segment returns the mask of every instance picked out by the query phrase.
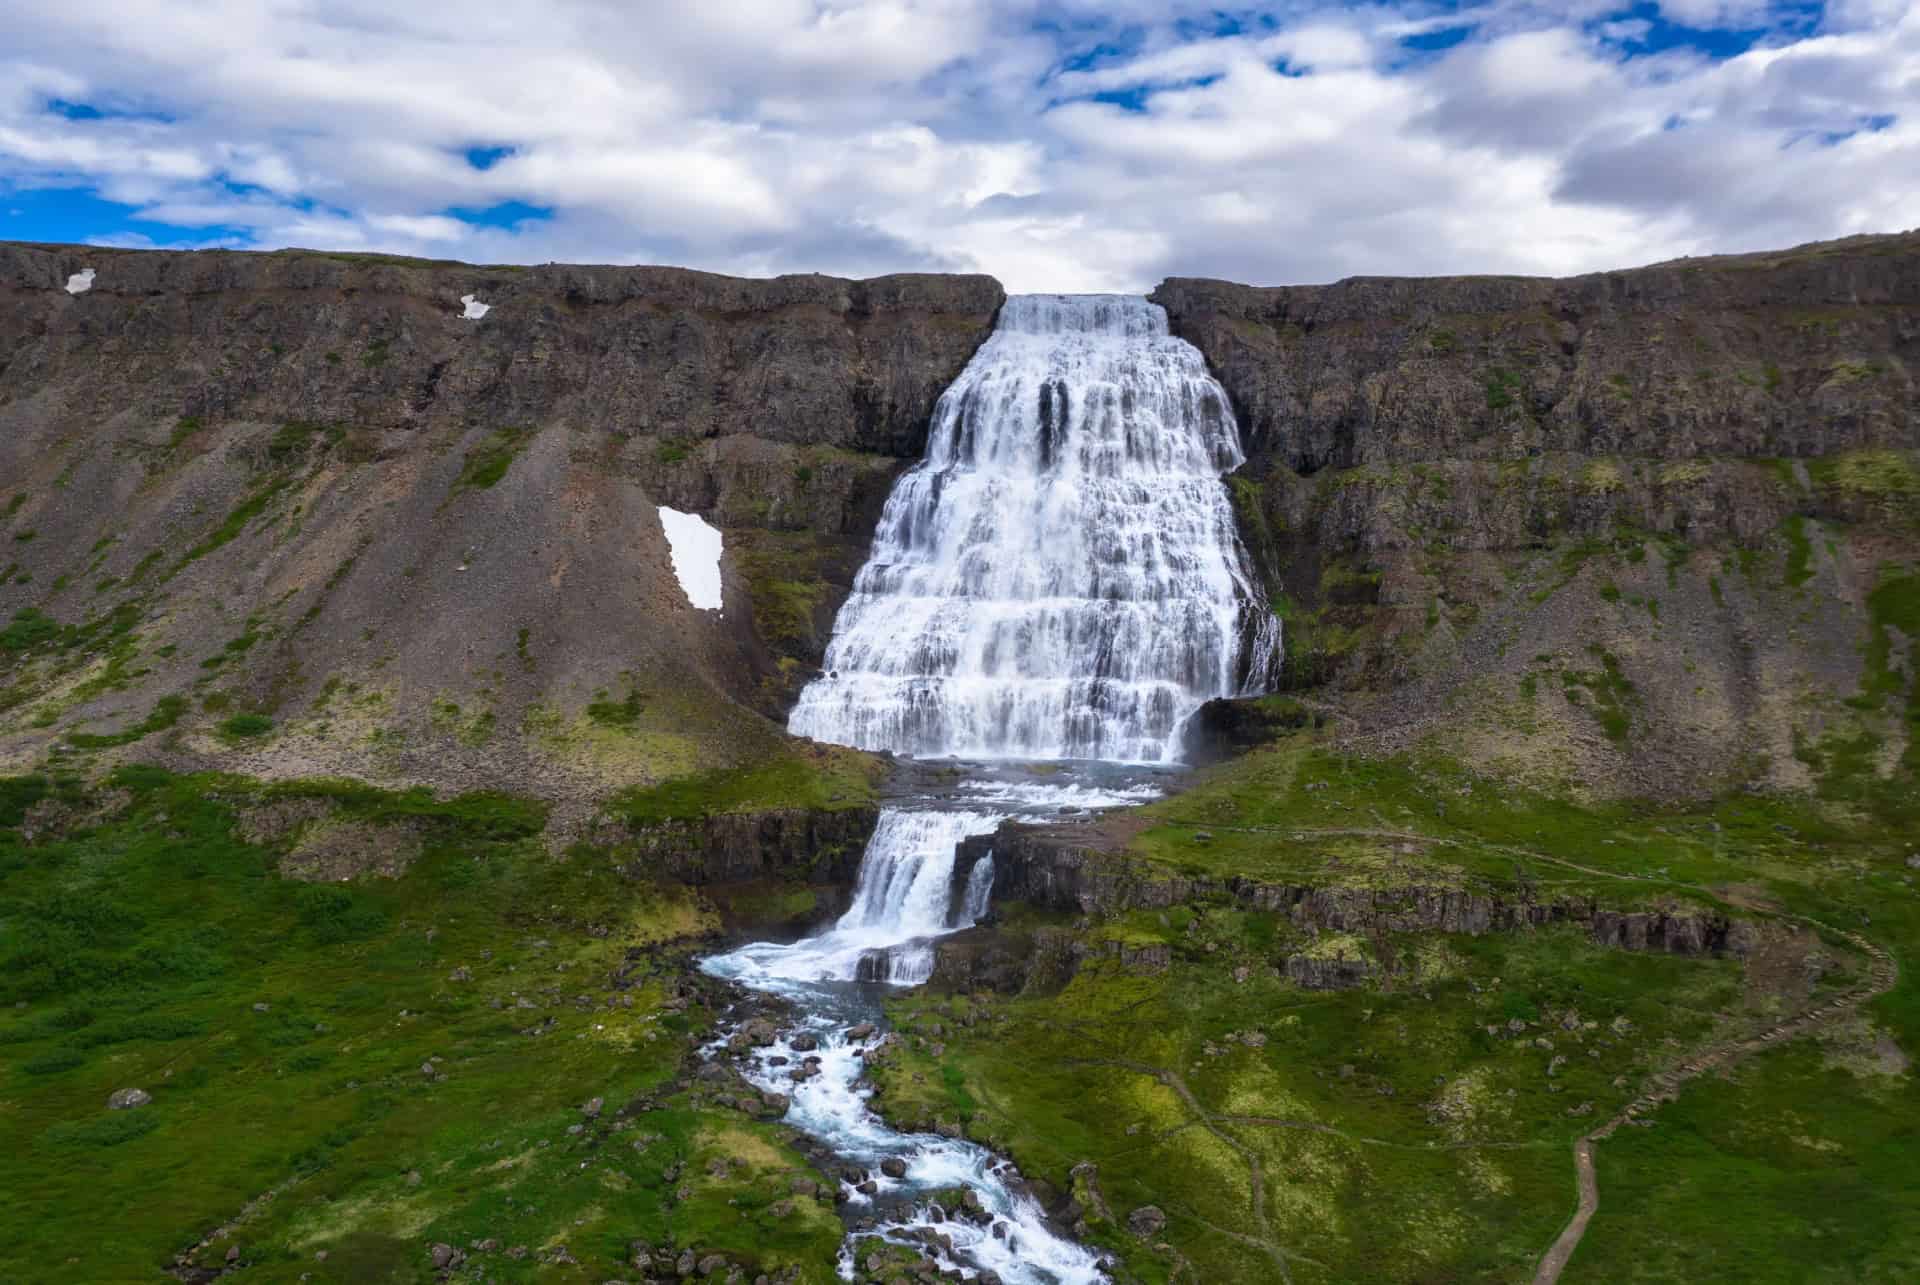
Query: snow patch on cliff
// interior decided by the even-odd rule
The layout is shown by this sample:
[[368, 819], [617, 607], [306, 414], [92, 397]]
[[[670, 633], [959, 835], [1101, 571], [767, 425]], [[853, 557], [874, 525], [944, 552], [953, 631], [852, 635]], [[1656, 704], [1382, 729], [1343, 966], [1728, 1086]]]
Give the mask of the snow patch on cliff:
[[692, 606], [704, 610], [720, 610], [722, 606], [722, 590], [720, 566], [723, 544], [722, 533], [698, 516], [661, 506], [659, 516], [670, 546], [673, 568], [683, 590]]
[[462, 319], [478, 320], [484, 317], [491, 309], [492, 305], [480, 302], [474, 294], [462, 295], [460, 300], [463, 305]]
[[70, 295], [76, 295], [87, 291], [92, 288], [96, 274], [96, 270], [90, 267], [69, 276], [65, 289]]

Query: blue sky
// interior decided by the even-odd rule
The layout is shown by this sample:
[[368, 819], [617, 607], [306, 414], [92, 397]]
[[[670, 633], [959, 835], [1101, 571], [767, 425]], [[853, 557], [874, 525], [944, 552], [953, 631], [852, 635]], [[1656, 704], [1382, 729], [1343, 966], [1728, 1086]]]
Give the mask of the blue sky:
[[0, 237], [118, 245], [348, 248], [489, 261], [666, 262], [736, 273], [985, 270], [1015, 289], [1145, 289], [1165, 275], [1213, 275], [1260, 282], [1317, 281], [1361, 273], [1576, 272], [1684, 255], [1753, 249], [1920, 223], [1920, 0], [1643, 0], [1639, 3], [1190, 4], [1169, 0], [671, 0], [472, 0], [458, 8], [337, 0], [291, 5], [255, 0], [10, 0], [8, 48], [0, 51]]

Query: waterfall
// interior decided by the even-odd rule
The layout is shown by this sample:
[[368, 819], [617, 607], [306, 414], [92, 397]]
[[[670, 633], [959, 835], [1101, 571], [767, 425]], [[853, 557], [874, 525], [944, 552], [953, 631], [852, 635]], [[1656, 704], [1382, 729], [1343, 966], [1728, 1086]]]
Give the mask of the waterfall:
[[821, 678], [806, 686], [790, 719], [790, 731], [816, 739], [917, 756], [1175, 762], [1185, 722], [1207, 698], [1265, 689], [1279, 646], [1279, 628], [1247, 571], [1223, 475], [1244, 460], [1227, 397], [1194, 347], [1170, 335], [1163, 308], [1128, 296], [1018, 296], [1006, 301], [994, 332], [936, 406], [925, 460], [901, 479], [886, 504], [868, 560], [839, 614]]
[[[764, 1091], [792, 1094], [787, 1121], [828, 1142], [867, 1177], [840, 1190], [850, 1208], [869, 1208], [871, 1233], [932, 1254], [943, 1272], [995, 1272], [1007, 1285], [1095, 1285], [1108, 1279], [1098, 1256], [1055, 1229], [1006, 1163], [967, 1140], [898, 1133], [868, 1109], [860, 1019], [883, 1017], [859, 982], [920, 983], [932, 974], [935, 939], [985, 915], [994, 885], [990, 854], [958, 870], [958, 844], [1009, 819], [1044, 820], [1158, 796], [1150, 765], [1178, 762], [1185, 724], [1208, 698], [1265, 689], [1280, 648], [1279, 628], [1247, 570], [1223, 476], [1243, 460], [1227, 398], [1193, 347], [1169, 335], [1165, 312], [1141, 299], [1116, 296], [1031, 296], [1008, 299], [994, 332], [936, 407], [925, 461], [902, 477], [886, 504], [871, 553], [838, 617], [823, 676], [806, 686], [789, 722], [793, 733], [864, 748], [972, 761], [968, 775], [937, 795], [884, 809], [865, 852], [851, 906], [830, 929], [795, 943], [753, 943], [704, 961], [707, 970], [800, 1002], [803, 1043], [784, 1036], [741, 1071]], [[954, 1220], [926, 1201], [958, 1185], [978, 1195], [983, 1219]], [[1043, 779], [991, 760], [1108, 760], [1069, 764]]]

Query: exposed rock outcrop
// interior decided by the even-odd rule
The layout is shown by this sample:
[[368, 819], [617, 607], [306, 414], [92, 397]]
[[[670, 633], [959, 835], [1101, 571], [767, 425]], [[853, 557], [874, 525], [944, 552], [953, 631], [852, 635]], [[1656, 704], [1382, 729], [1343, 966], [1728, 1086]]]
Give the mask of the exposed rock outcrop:
[[1227, 902], [1253, 910], [1286, 915], [1297, 928], [1344, 933], [1409, 932], [1481, 933], [1522, 930], [1558, 924], [1583, 924], [1597, 944], [1686, 955], [1745, 955], [1755, 939], [1751, 923], [1692, 906], [1614, 909], [1591, 897], [1566, 897], [1545, 901], [1452, 887], [1329, 887], [1270, 883], [1241, 877], [1194, 877], [1077, 843], [1069, 831], [1014, 824], [962, 842], [963, 861], [991, 849], [995, 862], [994, 899], [1023, 901], [1047, 909], [1107, 917], [1138, 909], [1164, 909], [1196, 902]]
[[[1243, 539], [1276, 601], [1287, 604], [1286, 685], [1321, 689], [1376, 750], [1423, 743], [1494, 770], [1627, 795], [1699, 795], [1750, 782], [1797, 788], [1812, 783], [1797, 748], [1828, 736], [1904, 739], [1904, 727], [1862, 718], [1846, 702], [1858, 693], [1872, 587], [1882, 566], [1920, 553], [1920, 232], [1816, 244], [1778, 253], [1696, 259], [1562, 280], [1515, 278], [1353, 279], [1323, 286], [1259, 288], [1176, 278], [1155, 291], [1177, 333], [1199, 346], [1232, 398], [1251, 457], [1234, 490]], [[1599, 735], [1579, 675], [1611, 655], [1623, 699]]]
[[[754, 281], [667, 267], [485, 266], [318, 252], [135, 251], [0, 243], [0, 346], [10, 397], [5, 426], [40, 433], [145, 419], [171, 427], [177, 416], [193, 416], [212, 428], [229, 421], [338, 423], [367, 431], [561, 424], [629, 435], [698, 440], [745, 432], [769, 441], [917, 458], [933, 403], [980, 342], [1005, 293], [985, 276], [898, 275], [861, 282], [809, 274]], [[92, 290], [75, 297], [61, 287], [83, 263], [97, 270]], [[460, 297], [471, 292], [491, 306], [480, 321], [463, 319]]]
[[633, 877], [670, 880], [698, 886], [771, 880], [850, 885], [855, 879], [863, 850], [877, 823], [877, 808], [853, 807], [832, 811], [792, 809], [718, 814], [686, 821], [662, 822], [632, 830], [615, 845], [626, 859], [625, 872]]
[[1233, 399], [1255, 459], [1300, 472], [1452, 459], [1520, 460], [1545, 453], [1646, 456], [1670, 460], [1712, 455], [1809, 457], [1857, 447], [1920, 447], [1912, 363], [1920, 353], [1920, 232], [1814, 244], [1779, 253], [1695, 259], [1560, 280], [1515, 277], [1353, 278], [1330, 285], [1259, 288], [1195, 279], [1169, 279], [1151, 296], [1167, 308], [1173, 331], [1199, 347]]

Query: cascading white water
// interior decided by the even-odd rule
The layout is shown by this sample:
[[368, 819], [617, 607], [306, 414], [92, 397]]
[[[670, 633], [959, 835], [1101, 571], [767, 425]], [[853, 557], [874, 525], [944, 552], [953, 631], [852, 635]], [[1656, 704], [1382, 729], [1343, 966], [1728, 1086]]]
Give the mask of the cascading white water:
[[955, 850], [967, 836], [992, 832], [1008, 813], [948, 808], [889, 808], [883, 811], [863, 857], [852, 905], [830, 931], [793, 943], [754, 943], [728, 955], [730, 976], [749, 984], [772, 987], [783, 981], [833, 981], [876, 980], [915, 985], [928, 979], [934, 961], [928, 939], [966, 924], [949, 922], [950, 888]]
[[[1279, 652], [1279, 628], [1247, 572], [1222, 475], [1243, 459], [1226, 397], [1193, 347], [1169, 335], [1164, 311], [1142, 299], [1116, 296], [1030, 296], [1008, 299], [995, 331], [937, 406], [925, 462], [903, 477], [888, 501], [870, 556], [837, 620], [823, 676], [807, 686], [788, 724], [800, 736], [911, 755], [979, 760], [1102, 760], [1137, 766], [1178, 762], [1184, 725], [1208, 698], [1264, 689]], [[844, 1027], [860, 1009], [845, 982], [919, 983], [931, 975], [934, 938], [971, 924], [989, 909], [992, 857], [976, 859], [955, 899], [957, 845], [1010, 819], [1043, 819], [1157, 797], [1151, 781], [1009, 780], [1004, 771], [882, 813], [863, 860], [852, 906], [830, 930], [796, 943], [755, 943], [705, 961], [710, 971], [799, 1001], [815, 1055], [812, 1074], [784, 1069], [802, 1059], [786, 1037], [743, 1069], [763, 1089], [793, 1094], [788, 1120], [864, 1165], [901, 1157], [905, 1178], [870, 1178], [879, 1194], [971, 1187], [987, 1213], [980, 1223], [944, 1221], [923, 1206], [879, 1223], [876, 1234], [925, 1247], [932, 1230], [951, 1248], [937, 1255], [943, 1270], [992, 1270], [1012, 1285], [1090, 1285], [1107, 1279], [1096, 1256], [1055, 1231], [1003, 1162], [970, 1141], [897, 1133], [867, 1109], [862, 1057]], [[842, 1194], [858, 1206], [870, 1197], [849, 1184]]]
[[838, 618], [822, 677], [807, 686], [790, 718], [790, 731], [821, 740], [919, 756], [1172, 762], [1180, 757], [1180, 731], [1201, 702], [1264, 687], [1279, 644], [1278, 626], [1247, 573], [1222, 475], [1243, 461], [1227, 397], [1194, 347], [1169, 334], [1164, 309], [1126, 296], [1022, 296], [1005, 302], [996, 329], [936, 407], [925, 461], [901, 479], [886, 504], [870, 556]]

